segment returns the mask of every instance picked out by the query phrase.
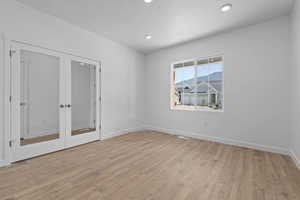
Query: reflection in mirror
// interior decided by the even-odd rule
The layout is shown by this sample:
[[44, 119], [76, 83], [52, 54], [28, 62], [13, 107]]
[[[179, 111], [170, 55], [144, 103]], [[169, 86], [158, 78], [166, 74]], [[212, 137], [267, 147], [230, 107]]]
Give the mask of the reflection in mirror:
[[20, 66], [20, 137], [20, 145], [27, 145], [51, 140], [59, 138], [59, 58], [52, 56], [24, 50], [20, 50], [20, 57], [21, 61]]
[[72, 136], [87, 133], [96, 131], [96, 66], [89, 64], [75, 61], [71, 61], [71, 71], [72, 103]]

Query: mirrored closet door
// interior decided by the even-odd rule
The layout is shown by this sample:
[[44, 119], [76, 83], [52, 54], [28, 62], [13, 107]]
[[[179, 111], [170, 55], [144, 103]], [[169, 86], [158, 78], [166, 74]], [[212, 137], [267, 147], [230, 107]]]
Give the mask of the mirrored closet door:
[[71, 56], [54, 51], [15, 42], [11, 42], [11, 136], [12, 162], [29, 158], [100, 139], [99, 129], [100, 93], [99, 91], [100, 69], [99, 63], [85, 59]]
[[77, 145], [83, 142], [86, 143], [95, 140], [99, 138], [99, 131], [100, 125], [99, 120], [99, 112], [96, 111], [99, 110], [100, 95], [99, 88], [100, 88], [99, 84], [100, 68], [98, 63], [88, 60], [76, 57], [70, 57], [69, 61], [68, 70], [68, 80], [67, 87], [68, 89], [67, 100], [71, 105], [67, 105], [68, 109], [67, 116], [68, 121], [67, 130], [67, 146], [70, 147]]

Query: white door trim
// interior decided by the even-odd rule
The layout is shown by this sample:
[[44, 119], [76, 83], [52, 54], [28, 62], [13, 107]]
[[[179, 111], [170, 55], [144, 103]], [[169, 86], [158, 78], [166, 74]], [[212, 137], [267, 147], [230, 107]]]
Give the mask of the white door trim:
[[4, 44], [3, 49], [4, 55], [4, 60], [3, 64], [4, 70], [4, 142], [3, 146], [4, 150], [4, 160], [1, 160], [0, 165], [1, 166], [6, 166], [10, 164], [10, 160], [11, 154], [9, 146], [10, 136], [10, 111], [11, 107], [10, 102], [10, 80], [11, 82], [10, 75], [11, 77], [10, 70], [10, 54], [9, 47], [10, 45], [9, 40], [4, 33], [1, 33], [1, 39], [3, 40]]

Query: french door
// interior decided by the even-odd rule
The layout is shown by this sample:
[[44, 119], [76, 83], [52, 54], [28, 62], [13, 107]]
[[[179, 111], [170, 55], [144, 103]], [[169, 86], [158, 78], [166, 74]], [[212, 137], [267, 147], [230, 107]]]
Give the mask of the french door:
[[99, 90], [100, 86], [100, 67], [98, 62], [69, 55], [46, 49], [23, 44], [16, 42], [11, 42], [11, 130], [11, 162], [27, 159], [29, 158], [100, 139], [99, 129], [100, 125], [99, 107], [100, 94]]

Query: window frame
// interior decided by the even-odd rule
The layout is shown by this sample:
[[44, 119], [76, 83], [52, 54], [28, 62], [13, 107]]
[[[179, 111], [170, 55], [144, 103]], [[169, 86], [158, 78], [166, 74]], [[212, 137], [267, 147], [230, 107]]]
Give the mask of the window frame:
[[[172, 62], [170, 66], [170, 110], [179, 111], [193, 111], [212, 112], [224, 112], [225, 107], [225, 103], [224, 99], [225, 95], [225, 78], [224, 80], [225, 74], [225, 58], [224, 54], [218, 54], [216, 55], [215, 55], [200, 57], [192, 59], [189, 59]], [[216, 109], [205, 106], [178, 106], [175, 105], [175, 78], [175, 72], [174, 67], [176, 64], [190, 62], [197, 62], [195, 61], [200, 60], [214, 58], [216, 57], [222, 57], [222, 62], [221, 60], [223, 72], [222, 73], [222, 109]], [[195, 68], [198, 65], [194, 65]]]

